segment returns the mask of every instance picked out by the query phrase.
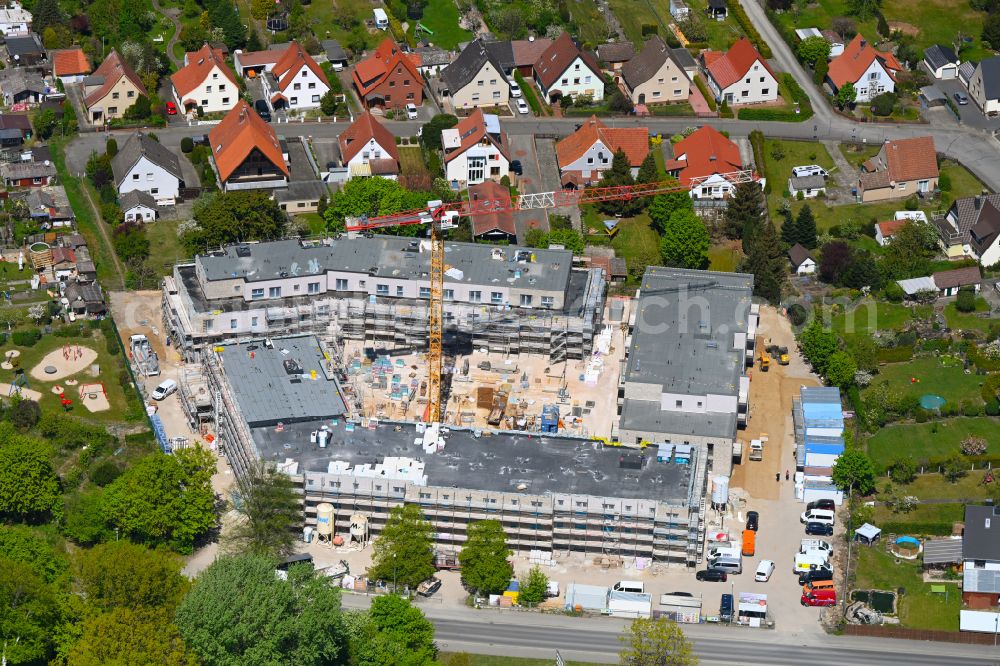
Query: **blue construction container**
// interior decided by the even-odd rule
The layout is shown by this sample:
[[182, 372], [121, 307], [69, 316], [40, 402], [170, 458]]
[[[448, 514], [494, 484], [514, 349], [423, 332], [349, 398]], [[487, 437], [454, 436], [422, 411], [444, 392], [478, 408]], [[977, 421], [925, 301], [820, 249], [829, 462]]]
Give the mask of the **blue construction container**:
[[559, 407], [556, 405], [544, 405], [541, 418], [541, 431], [547, 433], [554, 433], [558, 432], [558, 426], [560, 415]]

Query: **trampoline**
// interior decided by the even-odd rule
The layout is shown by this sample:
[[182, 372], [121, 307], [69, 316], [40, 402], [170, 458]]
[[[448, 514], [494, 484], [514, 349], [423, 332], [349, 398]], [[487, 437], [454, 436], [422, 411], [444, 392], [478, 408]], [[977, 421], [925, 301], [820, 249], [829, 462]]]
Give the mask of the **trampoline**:
[[925, 394], [919, 399], [920, 406], [925, 409], [930, 410], [940, 409], [946, 402], [944, 398], [938, 395], [932, 394]]

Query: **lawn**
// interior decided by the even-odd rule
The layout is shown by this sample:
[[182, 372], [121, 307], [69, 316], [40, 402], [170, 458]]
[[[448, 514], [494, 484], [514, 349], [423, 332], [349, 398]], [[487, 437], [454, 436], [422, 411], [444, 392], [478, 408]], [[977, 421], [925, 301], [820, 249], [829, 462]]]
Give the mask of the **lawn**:
[[[964, 516], [964, 503], [946, 503], [944, 504], [920, 504], [912, 510], [904, 513], [894, 512], [886, 506], [880, 505], [875, 507], [874, 519], [875, 525], [884, 524], [888, 522], [904, 523], [915, 533], [920, 529], [918, 524], [936, 523], [944, 525], [962, 521]], [[908, 488], [903, 488], [909, 495]]]
[[429, 38], [434, 44], [447, 50], [455, 50], [459, 43], [471, 41], [473, 37], [472, 33], [458, 26], [459, 14], [457, 6], [453, 0], [430, 0], [424, 9], [423, 17], [419, 22], [432, 33]]
[[594, 0], [577, 0], [569, 4], [571, 19], [578, 29], [578, 39], [585, 44], [591, 44], [595, 46], [606, 41], [610, 32], [606, 21]]
[[841, 143], [840, 148], [841, 152], [847, 161], [856, 168], [860, 168], [863, 163], [878, 153], [882, 147], [879, 145], [853, 144]]
[[710, 264], [708, 270], [722, 272], [734, 272], [741, 258], [741, 252], [731, 245], [714, 245], [710, 247], [708, 254]]
[[401, 167], [402, 174], [413, 175], [427, 174], [428, 172], [421, 148], [416, 146], [400, 146], [398, 149], [400, 157]]
[[855, 575], [854, 589], [875, 589], [893, 591], [900, 587], [905, 588], [905, 594], [897, 599], [897, 614], [902, 626], [914, 629], [958, 631], [959, 627], [959, 611], [961, 607], [961, 594], [958, 586], [950, 585], [948, 596], [931, 593], [931, 584], [923, 582], [919, 561], [898, 560], [879, 546], [869, 548], [859, 547], [853, 550], [857, 557], [856, 566], [852, 565]]
[[954, 330], [962, 330], [966, 329], [982, 331], [989, 331], [989, 326], [997, 320], [988, 316], [990, 306], [984, 298], [976, 297], [976, 311], [972, 313], [963, 313], [958, 311], [954, 301], [947, 303], [944, 309], [944, 314], [948, 327]]
[[301, 220], [305, 221], [308, 226], [311, 235], [321, 235], [325, 233], [326, 229], [326, 221], [317, 213], [306, 213], [301, 215], [297, 216]]
[[[630, 275], [634, 266], [659, 265], [659, 235], [651, 226], [651, 221], [647, 214], [643, 213], [633, 218], [619, 219], [618, 232], [610, 243], [617, 256], [625, 259]], [[604, 235], [604, 227], [602, 221], [610, 217], [602, 214], [592, 205], [582, 207], [584, 227], [600, 232], [596, 235], [599, 238]]]
[[[990, 417], [960, 417], [951, 419], [922, 423], [912, 423], [892, 425], [883, 428], [868, 439], [867, 446], [869, 454], [877, 465], [884, 468], [894, 460], [901, 457], [911, 457], [917, 462], [931, 458], [944, 457], [955, 451], [959, 451], [961, 441], [969, 436], [981, 437], [988, 442], [988, 455], [1000, 455], [1000, 430], [997, 419]], [[979, 398], [978, 389], [974, 395]]]
[[[305, 13], [312, 31], [319, 40], [336, 39], [346, 50], [352, 41], [353, 34], [350, 29], [345, 29], [336, 23], [334, 16], [338, 3], [330, 0], [325, 2], [312, 2], [304, 6]], [[358, 2], [354, 0], [339, 0], [346, 3], [356, 5], [355, 10], [363, 25], [364, 21], [372, 18], [371, 4], [364, 2]], [[388, 35], [380, 31], [373, 35], [363, 28], [356, 33], [365, 37], [366, 49], [375, 46]], [[283, 41], [277, 37], [271, 35], [271, 41]], [[241, 8], [241, 16], [248, 16]]]
[[[712, 50], [726, 51], [729, 47], [744, 35], [733, 17], [728, 17], [723, 21], [706, 20], [707, 42]], [[707, 5], [707, 0], [688, 0], [687, 4], [691, 12], [704, 16]], [[670, 3], [659, 0], [644, 0], [662, 5], [667, 22], [671, 22], [668, 9]]]
[[150, 241], [150, 245], [155, 251], [150, 259], [150, 263], [157, 268], [161, 275], [171, 275], [173, 265], [187, 258], [177, 235], [178, 220], [159, 220], [145, 226], [147, 237]]
[[866, 299], [857, 303], [848, 311], [840, 311], [831, 318], [829, 324], [832, 330], [842, 337], [846, 335], [869, 334], [876, 330], [901, 329], [916, 316], [925, 316], [930, 313], [925, 312], [926, 308], [918, 308], [871, 299]]
[[668, 29], [660, 23], [651, 3], [647, 0], [609, 0], [609, 6], [620, 23], [627, 39], [637, 46], [644, 43], [642, 32], [642, 25], [657, 25], [660, 33]]
[[920, 475], [911, 483], [899, 488], [907, 495], [912, 495], [922, 499], [969, 499], [980, 500], [989, 496], [988, 487], [982, 484], [983, 472], [978, 470], [968, 474], [954, 483], [949, 482], [944, 476], [938, 473], [931, 473]]
[[764, 145], [765, 174], [771, 187], [772, 192], [770, 196], [772, 205], [778, 205], [782, 197], [782, 193], [786, 191], [788, 178], [792, 176], [792, 168], [798, 166], [816, 164], [829, 171], [834, 167], [834, 163], [825, 146], [818, 142], [766, 139]]
[[[980, 387], [984, 378], [975, 374], [965, 374], [961, 361], [950, 357], [928, 356], [913, 359], [905, 363], [893, 363], [881, 367], [878, 376], [874, 381], [888, 380], [891, 388], [903, 395], [922, 396], [929, 393], [940, 395], [952, 406], [956, 406], [965, 401], [971, 401], [978, 405], [982, 403]], [[862, 393], [863, 400], [868, 391]]]

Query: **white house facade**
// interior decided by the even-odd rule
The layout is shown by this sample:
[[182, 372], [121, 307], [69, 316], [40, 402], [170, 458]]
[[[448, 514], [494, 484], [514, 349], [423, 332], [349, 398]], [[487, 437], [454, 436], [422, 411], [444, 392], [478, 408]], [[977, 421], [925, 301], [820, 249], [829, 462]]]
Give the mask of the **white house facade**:
[[193, 99], [197, 105], [206, 113], [221, 112], [226, 112], [232, 109], [239, 98], [239, 90], [224, 74], [219, 67], [213, 67], [203, 81], [185, 95], [178, 95], [178, 104], [184, 106], [185, 99]]
[[449, 181], [457, 181], [472, 185], [481, 183], [488, 179], [499, 179], [505, 176], [509, 176], [509, 161], [498, 148], [490, 143], [473, 145], [447, 163], [446, 176]]
[[861, 77], [855, 83], [855, 90], [857, 94], [856, 102], [869, 102], [873, 98], [880, 94], [888, 92], [894, 92], [895, 86], [895, 82], [888, 72], [882, 65], [878, 59], [875, 59]]
[[[591, 70], [581, 57], [577, 56], [549, 88], [553, 90], [558, 90], [565, 96], [576, 97], [580, 95], [591, 96], [595, 102], [604, 99], [604, 81], [599, 75]], [[543, 88], [543, 93], [549, 97], [549, 90]], [[538, 81], [540, 88], [542, 82]]]
[[707, 77], [712, 90], [720, 100], [726, 101], [729, 105], [748, 104], [754, 104], [773, 101], [778, 98], [778, 81], [757, 61], [744, 77], [722, 89], [712, 76]]
[[145, 156], [142, 156], [126, 174], [118, 188], [119, 196], [123, 195], [133, 190], [148, 192], [159, 204], [173, 204], [179, 193], [179, 181], [177, 177]]

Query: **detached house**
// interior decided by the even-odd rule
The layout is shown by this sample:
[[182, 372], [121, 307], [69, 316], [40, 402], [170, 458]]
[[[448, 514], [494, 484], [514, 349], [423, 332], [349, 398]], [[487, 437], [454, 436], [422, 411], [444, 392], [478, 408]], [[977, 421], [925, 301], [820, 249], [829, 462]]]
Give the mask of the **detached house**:
[[456, 111], [480, 107], [491, 107], [508, 105], [510, 95], [510, 84], [504, 73], [503, 64], [496, 59], [492, 51], [482, 41], [477, 39], [469, 44], [454, 61], [443, 70], [441, 77], [446, 86]]
[[503, 176], [509, 175], [510, 152], [508, 138], [501, 128], [498, 116], [491, 114], [484, 114], [482, 110], [477, 108], [467, 117], [461, 120], [456, 127], [442, 130], [442, 141], [447, 180], [472, 186], [490, 179], [499, 181]]
[[225, 62], [224, 53], [206, 43], [199, 51], [187, 53], [185, 57], [185, 66], [171, 76], [173, 92], [179, 106], [187, 111], [198, 109], [205, 113], [226, 112], [233, 108], [240, 97], [239, 85], [234, 74]]
[[1000, 507], [990, 506], [966, 505], [965, 510], [964, 530], [962, 549], [963, 569], [962, 602], [971, 609], [989, 609], [1000, 604]]
[[92, 70], [90, 63], [83, 51], [79, 48], [52, 51], [53, 73], [63, 84], [80, 83]]
[[534, 65], [533, 72], [535, 81], [545, 98], [554, 103], [564, 96], [576, 97], [581, 95], [590, 96], [595, 102], [604, 98], [604, 80], [599, 65], [592, 55], [582, 50], [574, 43], [569, 34], [564, 32], [543, 52]]
[[974, 69], [968, 80], [968, 88], [970, 96], [985, 115], [994, 116], [1000, 113], [1000, 55], [982, 60]]
[[376, 49], [373, 55], [357, 64], [352, 75], [354, 85], [360, 97], [368, 108], [375, 107], [400, 108], [409, 103], [419, 106], [423, 100], [423, 79], [418, 70], [420, 64], [419, 57], [404, 52], [388, 37]]
[[1000, 245], [998, 237], [1000, 233], [1000, 194], [985, 194], [955, 200], [945, 215], [936, 215], [934, 221], [949, 258], [971, 257], [978, 259], [983, 266], [992, 266], [1000, 262]]
[[474, 238], [492, 241], [506, 241], [512, 243], [516, 243], [516, 231], [509, 189], [493, 180], [487, 180], [479, 184], [471, 186], [468, 191], [469, 201], [475, 210], [485, 211], [471, 217], [472, 231]]
[[641, 52], [622, 66], [621, 71], [622, 89], [635, 105], [651, 104], [686, 101], [690, 93], [690, 81], [681, 64], [677, 62], [672, 51], [659, 36], [654, 36], [645, 43]]
[[318, 108], [322, 97], [331, 89], [326, 75], [316, 62], [302, 47], [298, 42], [294, 41], [282, 49], [243, 53], [237, 53], [234, 57], [234, 67], [243, 76], [260, 76], [263, 83], [264, 92], [274, 108], [285, 108], [294, 110]]
[[835, 93], [846, 84], [854, 84], [857, 102], [868, 102], [879, 94], [894, 91], [897, 74], [904, 69], [892, 53], [878, 51], [862, 37], [859, 33], [845, 48], [843, 53], [830, 61], [827, 78]]
[[[683, 184], [691, 189], [691, 196], [695, 199], [721, 200], [727, 198], [735, 188], [738, 180], [733, 174], [737, 172], [745, 171], [738, 146], [714, 128], [706, 125], [700, 128], [673, 146], [675, 158], [666, 162], [665, 167], [667, 173], [678, 179]], [[765, 181], [753, 173], [753, 179], [763, 187]]]
[[777, 78], [766, 61], [747, 38], [741, 38], [727, 52], [703, 51], [700, 56], [709, 85], [719, 103], [726, 102], [729, 106], [771, 102], [777, 100], [779, 96]]
[[130, 108], [139, 96], [146, 94], [142, 81], [132, 68], [123, 59], [113, 48], [107, 57], [92, 75], [84, 78], [85, 105], [91, 122], [96, 124], [122, 117], [125, 111]]
[[246, 101], [242, 100], [208, 134], [209, 144], [221, 188], [226, 191], [250, 189], [286, 187], [289, 179], [289, 169], [287, 165], [287, 156], [284, 152], [273, 128], [251, 109]]
[[151, 222], [155, 221], [158, 215], [159, 208], [157, 203], [153, 196], [146, 192], [141, 190], [132, 190], [120, 197], [120, 203], [123, 217], [126, 222], [132, 221], [137, 222]]
[[394, 136], [368, 112], [364, 112], [338, 137], [342, 166], [347, 167], [351, 178], [377, 176], [388, 178], [395, 180], [400, 172], [400, 159]]
[[595, 116], [591, 116], [576, 132], [556, 143], [556, 151], [563, 186], [573, 188], [582, 187], [599, 181], [604, 171], [610, 169], [614, 155], [618, 150], [622, 150], [628, 159], [633, 177], [637, 175], [639, 168], [649, 152], [648, 144], [649, 137], [647, 128], [608, 128]]
[[862, 202], [880, 201], [908, 197], [914, 194], [920, 195], [934, 191], [938, 186], [939, 171], [933, 137], [927, 136], [885, 142], [877, 155], [864, 163], [859, 179], [858, 196]]
[[158, 205], [173, 205], [179, 193], [179, 189], [184, 186], [181, 168], [177, 155], [161, 144], [144, 133], [138, 132], [130, 136], [111, 161], [111, 165], [119, 195], [123, 195], [132, 191], [140, 191], [149, 194]]
[[815, 273], [817, 265], [807, 248], [797, 243], [788, 250], [788, 257], [791, 264], [792, 268], [796, 275], [810, 275]]

